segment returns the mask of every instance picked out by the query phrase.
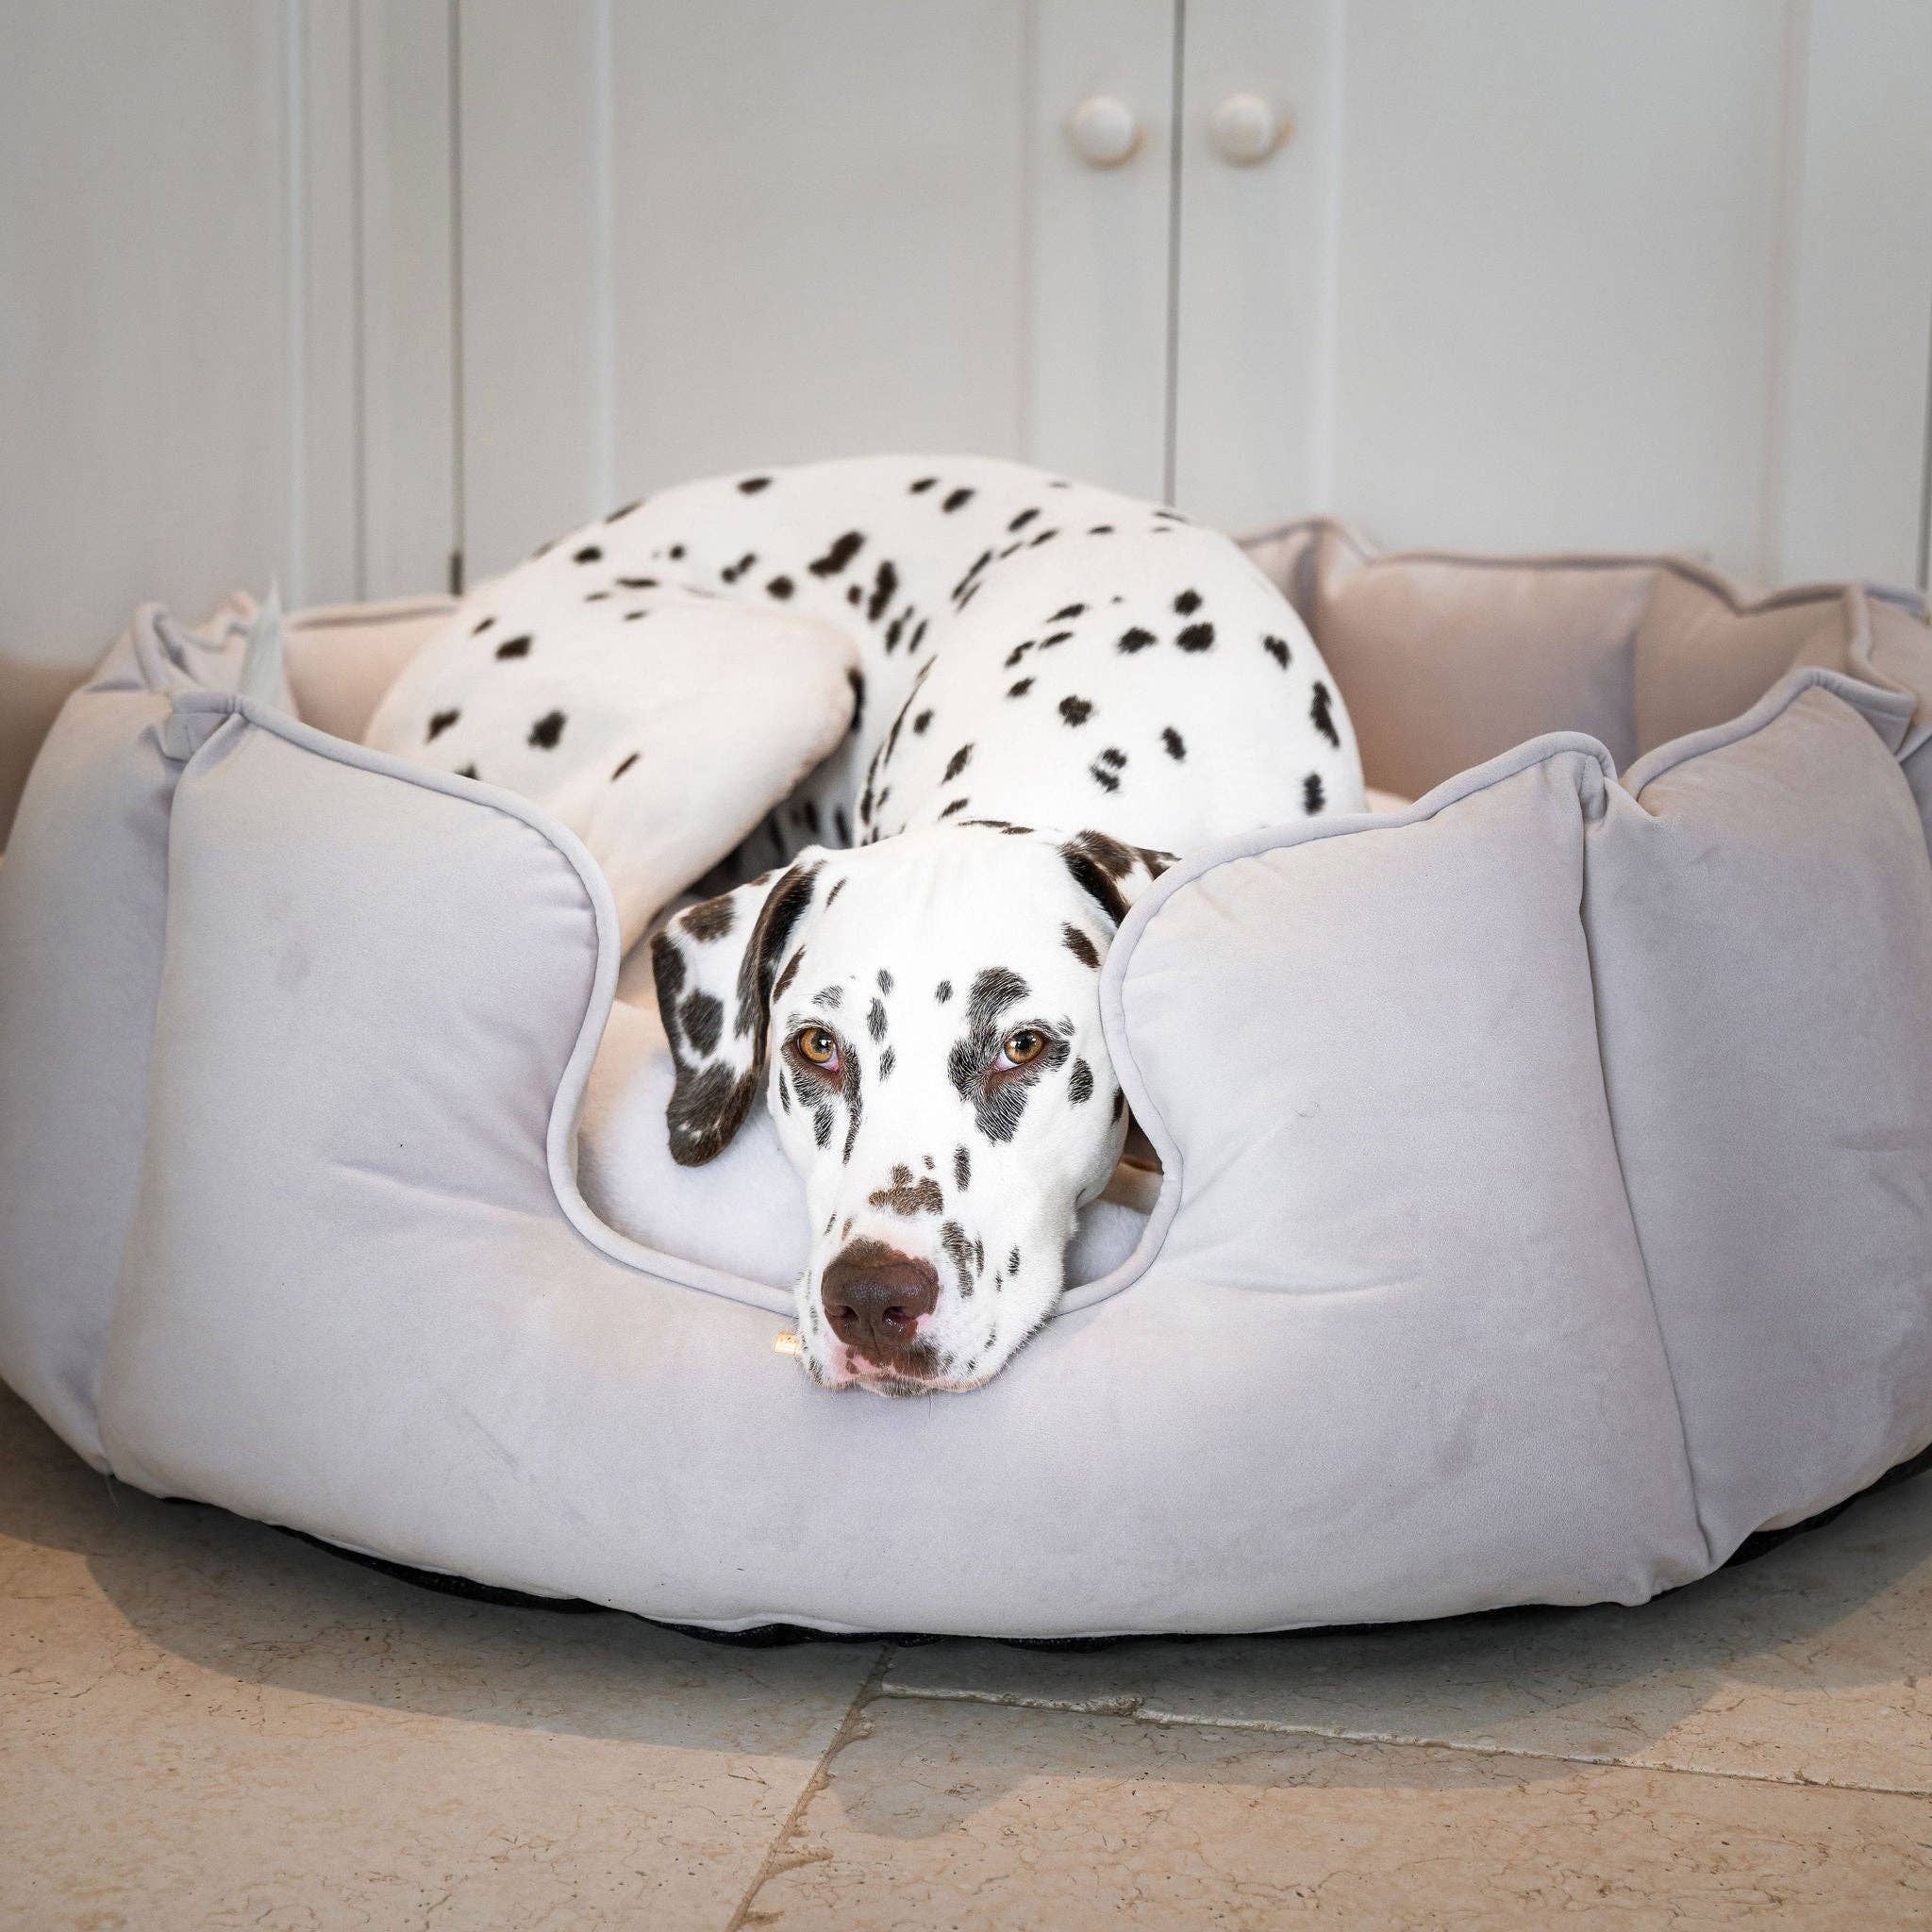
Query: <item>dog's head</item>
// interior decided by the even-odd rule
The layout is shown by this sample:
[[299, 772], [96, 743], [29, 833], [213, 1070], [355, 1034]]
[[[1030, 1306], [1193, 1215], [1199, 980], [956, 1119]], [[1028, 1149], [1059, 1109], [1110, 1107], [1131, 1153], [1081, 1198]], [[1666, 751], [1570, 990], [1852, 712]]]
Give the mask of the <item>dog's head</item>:
[[784, 1146], [804, 1179], [813, 1245], [797, 1294], [803, 1360], [821, 1384], [902, 1393], [974, 1389], [996, 1373], [1054, 1307], [1076, 1209], [1107, 1187], [1126, 1133], [1126, 1111], [1102, 1033], [1099, 965], [1127, 908], [1168, 860], [1091, 832], [1067, 836], [967, 821], [848, 850], [808, 849], [790, 869], [688, 908], [653, 939], [657, 996], [677, 1071], [667, 1117], [673, 1156], [688, 1166], [710, 1160], [730, 1141], [762, 1088]]

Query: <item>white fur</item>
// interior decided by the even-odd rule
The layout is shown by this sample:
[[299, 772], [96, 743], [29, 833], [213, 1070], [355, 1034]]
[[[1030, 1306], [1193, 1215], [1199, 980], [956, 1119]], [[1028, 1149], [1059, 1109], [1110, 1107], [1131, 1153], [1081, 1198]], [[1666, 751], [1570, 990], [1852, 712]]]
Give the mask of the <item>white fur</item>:
[[[696, 774], [736, 760], [758, 694], [705, 657], [699, 608], [724, 599], [731, 634], [822, 654], [850, 682], [858, 716], [837, 748], [793, 791], [794, 771], [774, 774], [774, 810], [745, 846], [738, 876], [764, 863], [760, 877], [679, 915], [655, 941], [660, 1006], [679, 1072], [670, 1113], [672, 1153], [689, 1165], [713, 1158], [761, 1095], [804, 1184], [812, 1247], [798, 1291], [804, 1363], [824, 1384], [967, 1389], [995, 1374], [1055, 1305], [1076, 1208], [1107, 1186], [1127, 1127], [1098, 1011], [1097, 969], [1120, 913], [1171, 854], [1309, 813], [1362, 810], [1360, 767], [1344, 707], [1293, 608], [1234, 544], [1168, 511], [1008, 463], [975, 458], [867, 458], [717, 479], [675, 489], [562, 541], [474, 596], [380, 712], [371, 741], [559, 804], [608, 843], [652, 836], [619, 806], [627, 783], [651, 786], [653, 824], [664, 815], [663, 778], [627, 753], [652, 686], [636, 664], [641, 633], [673, 639], [681, 707], [678, 757]], [[819, 1291], [827, 1264], [862, 1241], [937, 1270], [941, 1292], [908, 1357], [882, 1364], [857, 1354], [831, 1332]], [[1021, 1074], [998, 1063], [1001, 1042], [1023, 1025], [1045, 1034], [1051, 1048]], [[840, 1078], [829, 1081], [796, 1051], [807, 1025], [837, 1035]], [[509, 662], [493, 646], [510, 632], [533, 641]], [[547, 745], [534, 725], [555, 711], [569, 721]], [[701, 817], [711, 795], [694, 774], [688, 806]]]

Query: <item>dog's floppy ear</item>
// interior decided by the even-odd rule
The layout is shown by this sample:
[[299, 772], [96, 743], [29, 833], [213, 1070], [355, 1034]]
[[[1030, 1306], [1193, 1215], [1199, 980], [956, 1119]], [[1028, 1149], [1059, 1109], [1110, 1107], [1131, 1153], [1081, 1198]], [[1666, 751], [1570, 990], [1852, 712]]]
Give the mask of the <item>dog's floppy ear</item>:
[[670, 1150], [678, 1164], [696, 1166], [713, 1159], [729, 1143], [748, 1113], [765, 1074], [769, 1041], [769, 1007], [782, 946], [815, 897], [825, 854], [813, 847], [775, 879], [770, 874], [688, 908], [652, 937], [652, 962], [658, 1007], [674, 1058], [676, 1077], [666, 1115]]
[[1143, 891], [1174, 861], [1173, 854], [1126, 844], [1103, 833], [1089, 830], [1076, 834], [1058, 849], [1074, 880], [1118, 926]]

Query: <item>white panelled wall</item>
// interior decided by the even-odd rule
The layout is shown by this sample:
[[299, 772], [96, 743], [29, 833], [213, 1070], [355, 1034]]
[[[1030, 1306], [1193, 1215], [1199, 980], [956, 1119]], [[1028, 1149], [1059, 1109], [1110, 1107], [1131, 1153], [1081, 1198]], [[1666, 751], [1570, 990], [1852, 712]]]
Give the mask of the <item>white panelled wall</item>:
[[[237, 582], [308, 602], [414, 591], [499, 568], [567, 525], [674, 478], [717, 469], [894, 445], [1007, 452], [1159, 496], [1236, 528], [1329, 508], [1391, 546], [1689, 548], [1757, 581], [1844, 575], [1924, 580], [1932, 308], [1932, 5], [1888, 0], [7, 0], [0, 25], [0, 406], [7, 491], [0, 528], [0, 660], [78, 666], [150, 595], [193, 611]], [[1084, 102], [1085, 157], [1067, 130]]]

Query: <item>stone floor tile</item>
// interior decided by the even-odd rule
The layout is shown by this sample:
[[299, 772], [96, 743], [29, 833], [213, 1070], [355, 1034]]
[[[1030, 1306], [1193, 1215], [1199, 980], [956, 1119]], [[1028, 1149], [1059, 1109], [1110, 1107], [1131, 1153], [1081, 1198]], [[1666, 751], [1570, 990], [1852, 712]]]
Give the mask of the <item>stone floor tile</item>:
[[1332, 1735], [1454, 1743], [1563, 1757], [1918, 1791], [1932, 1791], [1932, 1475], [1860, 1501], [1831, 1524], [1643, 1607], [1515, 1611], [1421, 1624], [1190, 1641], [1139, 1641], [1083, 1654], [948, 1641], [895, 1654], [886, 1681], [889, 1691], [1018, 1699], [1059, 1707], [1302, 1728]]
[[10, 1928], [332, 1928], [340, 1926], [724, 1928], [875, 1661], [875, 1645], [815, 1645], [778, 1651], [721, 1650], [621, 1617], [509, 1609], [432, 1595], [223, 1513], [158, 1502], [92, 1474], [0, 1390], [0, 1924]]
[[1511, 1928], [1802, 1925], [1809, 1932], [1864, 1932], [1932, 1922], [1932, 1800], [1724, 1777], [1535, 1760], [1438, 1748], [1358, 1743], [945, 1702], [880, 1698], [871, 1703], [755, 1893], [744, 1924], [775, 1932], [1234, 1932], [1295, 1925], [1511, 1932]]

